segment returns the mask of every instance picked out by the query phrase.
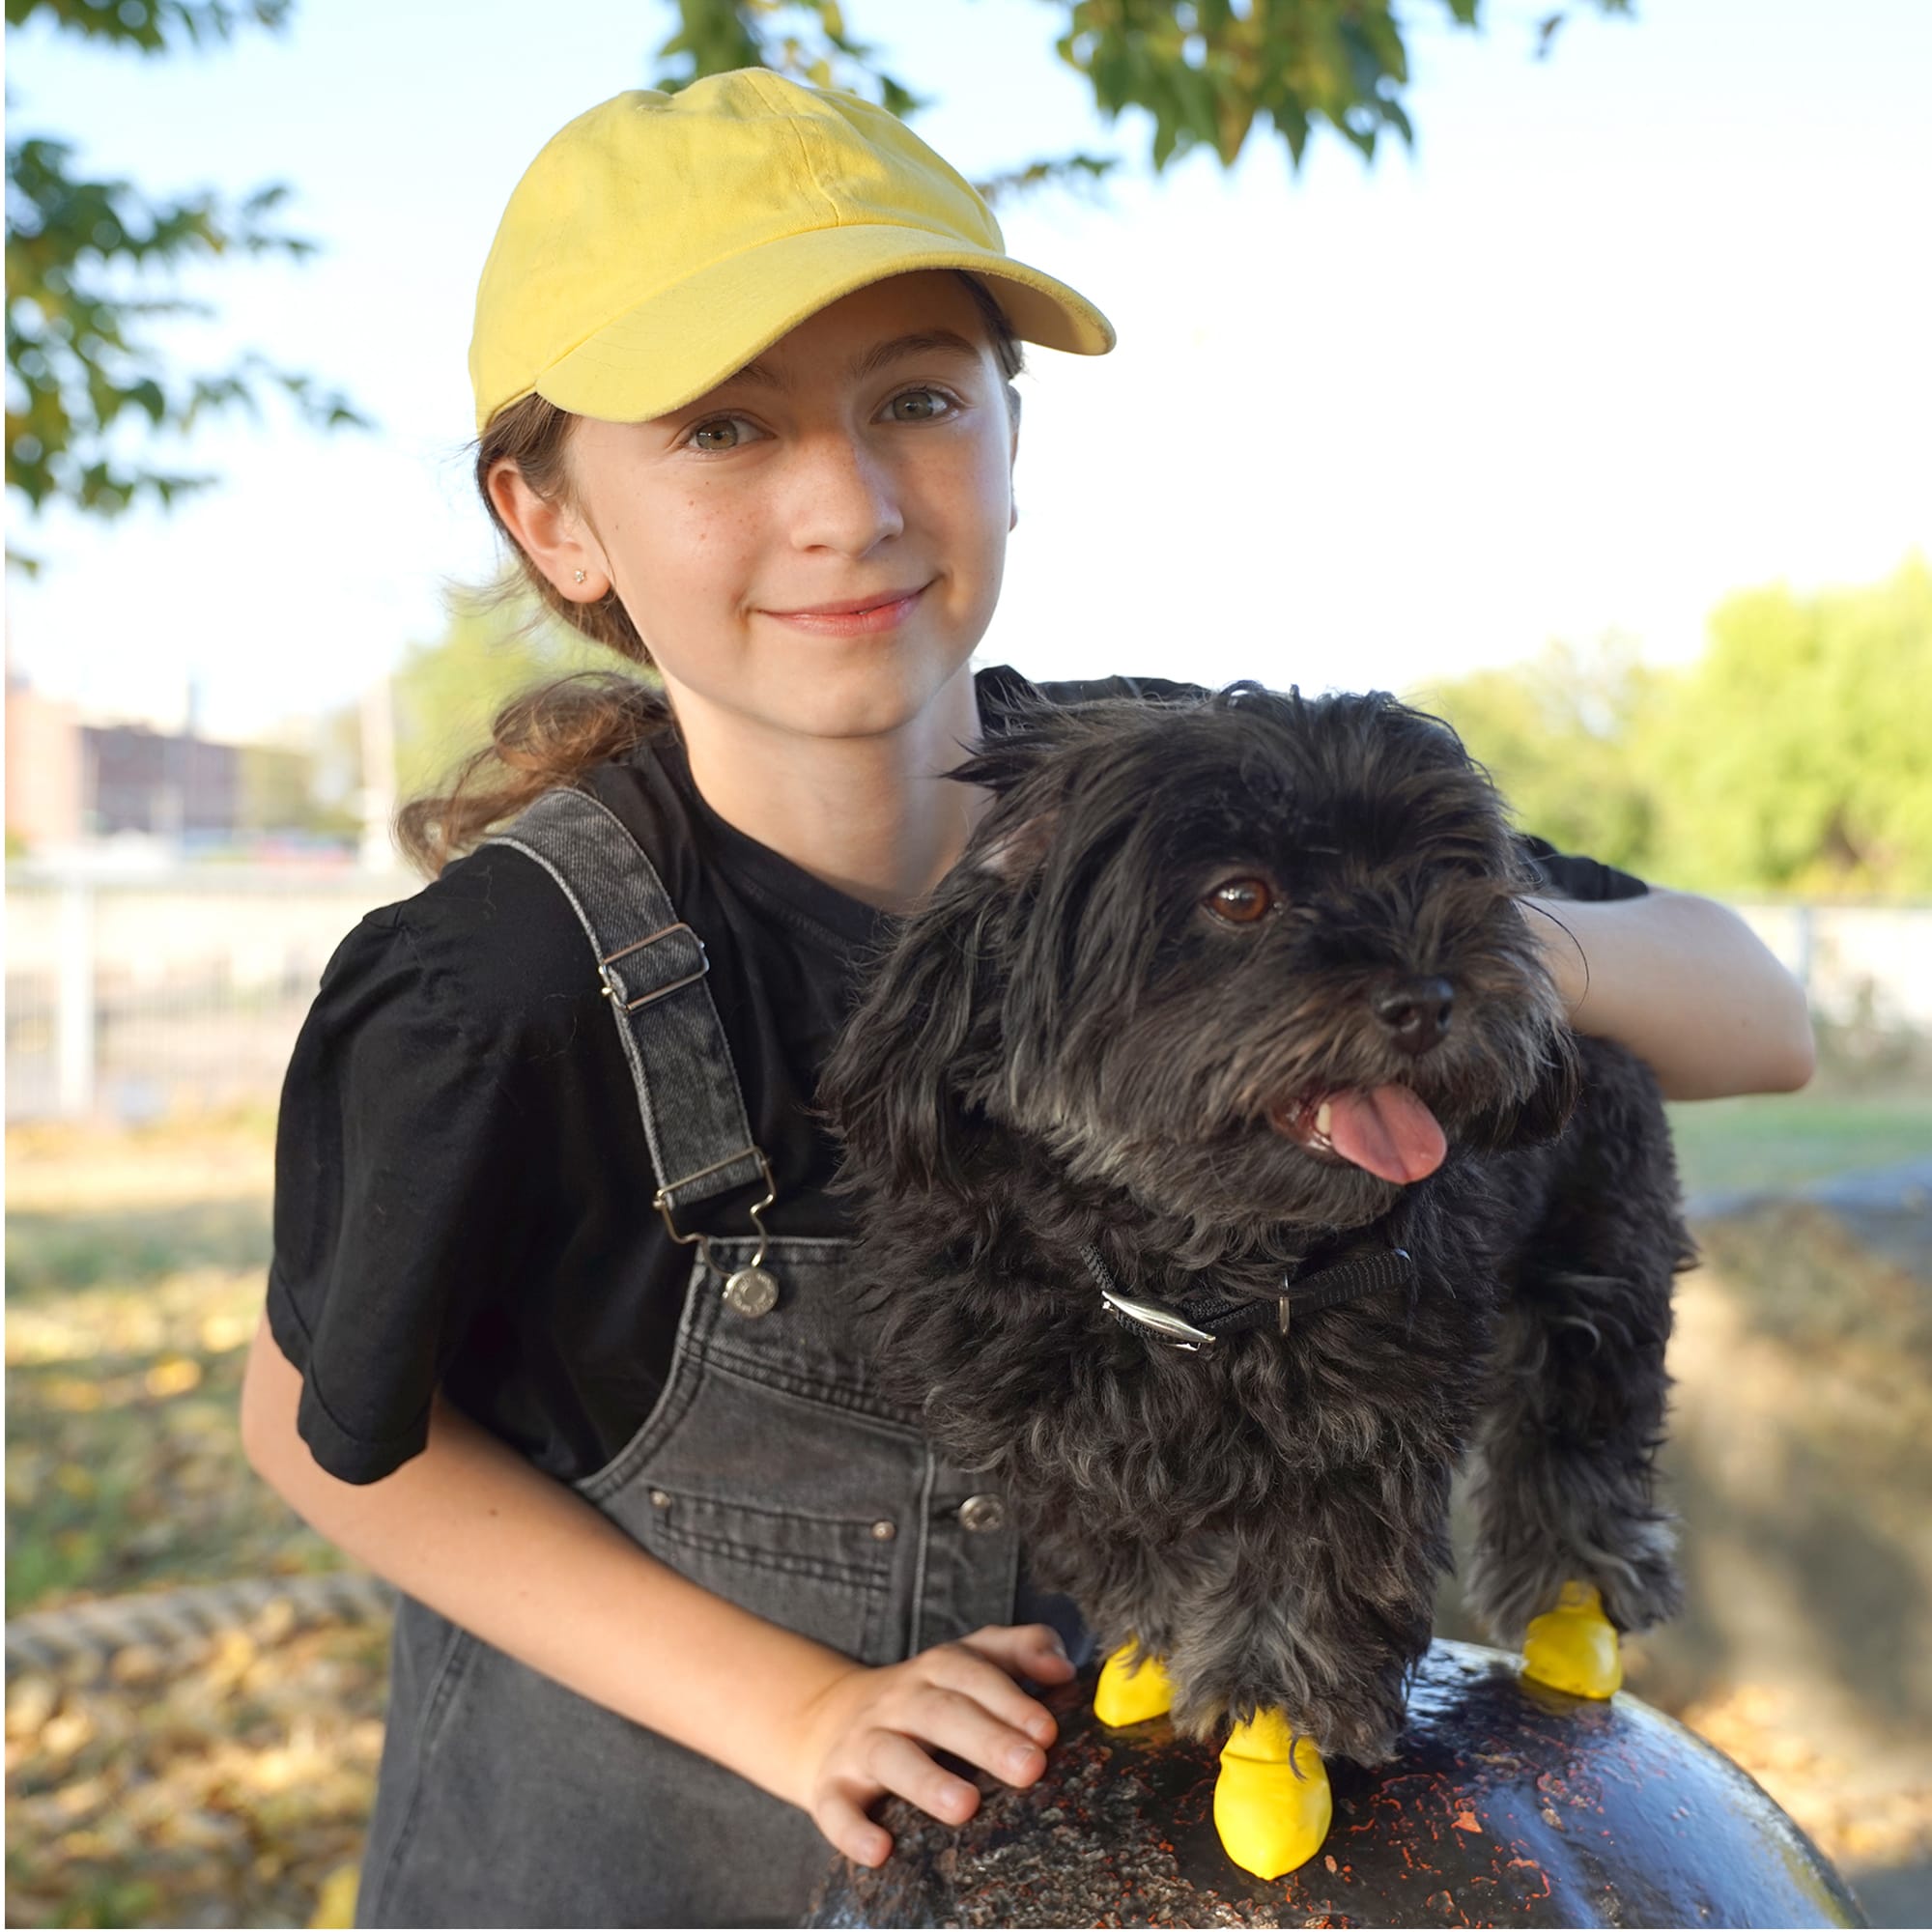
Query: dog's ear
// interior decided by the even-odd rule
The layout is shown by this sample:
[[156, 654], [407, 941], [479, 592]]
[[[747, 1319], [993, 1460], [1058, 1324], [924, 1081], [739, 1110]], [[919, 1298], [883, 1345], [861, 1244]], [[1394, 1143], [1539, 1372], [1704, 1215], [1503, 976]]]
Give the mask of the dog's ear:
[[822, 1072], [811, 1110], [845, 1147], [836, 1193], [870, 1192], [886, 1199], [937, 1189], [963, 1193], [974, 1122], [955, 1086], [989, 970], [980, 942], [984, 910], [959, 904], [951, 919], [927, 914], [876, 963], [860, 1003], [847, 1020]]
[[1037, 874], [1051, 847], [1059, 818], [1058, 808], [1037, 810], [1009, 824], [989, 828], [983, 841], [976, 839], [965, 860], [970, 866], [1013, 887], [1022, 886]]
[[1560, 1135], [1581, 1095], [1581, 1063], [1567, 1028], [1547, 1036], [1545, 1060], [1535, 1084], [1521, 1101], [1486, 1112], [1467, 1124], [1459, 1136], [1464, 1144], [1488, 1151], [1500, 1151], [1545, 1144]]
[[1023, 887], [1038, 874], [1057, 836], [1072, 770], [1064, 755], [1083, 728], [1075, 707], [1043, 706], [1016, 711], [1007, 718], [1000, 735], [944, 775], [949, 779], [986, 789], [994, 796], [959, 861], [963, 869], [995, 878], [1009, 886]]

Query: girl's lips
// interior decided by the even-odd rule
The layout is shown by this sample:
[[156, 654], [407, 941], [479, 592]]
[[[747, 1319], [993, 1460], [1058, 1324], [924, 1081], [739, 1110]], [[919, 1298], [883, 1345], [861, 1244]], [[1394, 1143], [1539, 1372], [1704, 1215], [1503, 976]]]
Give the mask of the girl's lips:
[[926, 585], [908, 596], [892, 603], [854, 612], [833, 613], [783, 612], [770, 611], [764, 613], [791, 626], [820, 635], [840, 636], [883, 632], [896, 627], [919, 602]]

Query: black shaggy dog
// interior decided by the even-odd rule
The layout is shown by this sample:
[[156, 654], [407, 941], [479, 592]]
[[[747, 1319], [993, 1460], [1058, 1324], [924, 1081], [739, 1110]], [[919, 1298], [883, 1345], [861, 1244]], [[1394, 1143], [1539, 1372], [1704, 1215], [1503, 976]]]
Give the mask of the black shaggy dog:
[[1657, 1085], [1631, 1053], [1571, 1033], [1518, 896], [1543, 888], [1492, 784], [1445, 724], [1379, 694], [1307, 699], [1244, 683], [1185, 702], [1117, 699], [1030, 713], [951, 776], [996, 794], [962, 860], [894, 937], [822, 1079], [820, 1107], [845, 1145], [839, 1188], [854, 1200], [886, 1375], [961, 1465], [997, 1473], [1046, 1585], [1073, 1596], [1103, 1644], [1165, 1665], [1176, 1724], [1199, 1737], [1272, 1709], [1321, 1750], [1374, 1765], [1392, 1754], [1413, 1668], [1429, 1644], [1454, 1470], [1473, 1449], [1478, 1548], [1466, 1593], [1498, 1640], [1512, 1646], [1571, 1582], [1594, 1585], [1616, 1631], [1641, 1631], [1679, 1606], [1669, 1518], [1653, 1497], [1673, 1275], [1690, 1257]]

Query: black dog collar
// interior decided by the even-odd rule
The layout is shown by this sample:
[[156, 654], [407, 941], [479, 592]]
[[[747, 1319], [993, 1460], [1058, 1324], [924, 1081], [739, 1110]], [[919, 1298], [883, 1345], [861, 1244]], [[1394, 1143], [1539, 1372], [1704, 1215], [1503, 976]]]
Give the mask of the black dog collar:
[[1146, 1335], [1189, 1351], [1198, 1351], [1223, 1337], [1257, 1329], [1273, 1321], [1283, 1336], [1289, 1332], [1292, 1312], [1326, 1308], [1381, 1289], [1409, 1284], [1415, 1265], [1406, 1249], [1390, 1248], [1344, 1260], [1309, 1274], [1291, 1273], [1267, 1298], [1230, 1297], [1211, 1288], [1190, 1289], [1179, 1309], [1150, 1297], [1126, 1295], [1120, 1290], [1096, 1249], [1088, 1244], [1080, 1253], [1099, 1288], [1103, 1304], [1129, 1326]]

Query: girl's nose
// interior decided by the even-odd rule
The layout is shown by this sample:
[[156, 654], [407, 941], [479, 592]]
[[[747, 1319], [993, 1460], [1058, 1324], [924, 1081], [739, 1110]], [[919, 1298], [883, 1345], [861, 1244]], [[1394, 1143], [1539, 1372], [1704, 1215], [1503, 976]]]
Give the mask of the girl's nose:
[[898, 534], [905, 525], [898, 485], [889, 464], [860, 437], [841, 432], [813, 438], [799, 444], [791, 469], [793, 538], [799, 548], [826, 548], [856, 555], [866, 554], [883, 539]]

